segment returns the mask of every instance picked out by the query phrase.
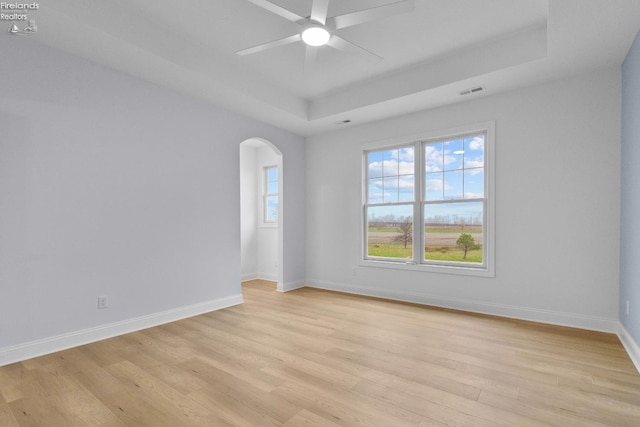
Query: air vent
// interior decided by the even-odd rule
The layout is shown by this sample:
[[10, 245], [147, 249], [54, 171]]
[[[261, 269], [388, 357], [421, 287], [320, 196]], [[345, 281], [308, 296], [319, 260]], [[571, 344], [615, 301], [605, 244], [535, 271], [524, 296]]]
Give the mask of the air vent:
[[459, 94], [462, 96], [471, 94], [481, 92], [485, 90], [483, 86], [479, 86], [477, 87], [471, 88], [460, 92]]

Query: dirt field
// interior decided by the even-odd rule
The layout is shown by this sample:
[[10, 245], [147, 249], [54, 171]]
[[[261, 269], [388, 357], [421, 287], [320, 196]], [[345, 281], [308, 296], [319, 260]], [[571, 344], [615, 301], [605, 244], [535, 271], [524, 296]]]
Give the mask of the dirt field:
[[[483, 237], [480, 226], [474, 227], [465, 227], [465, 231], [458, 227], [448, 227], [438, 227], [437, 232], [427, 233], [425, 245], [429, 246], [448, 247], [457, 247], [456, 242], [462, 232], [468, 232], [472, 234], [476, 243], [481, 244]], [[369, 243], [376, 244], [397, 244], [402, 242], [400, 232], [383, 232], [376, 231], [368, 233], [369, 239]]]

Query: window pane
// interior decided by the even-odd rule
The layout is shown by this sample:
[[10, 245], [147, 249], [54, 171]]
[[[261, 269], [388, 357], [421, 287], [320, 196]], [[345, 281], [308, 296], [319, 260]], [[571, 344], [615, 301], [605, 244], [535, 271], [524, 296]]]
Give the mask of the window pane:
[[399, 201], [402, 202], [413, 201], [415, 196], [415, 190], [414, 175], [408, 175], [404, 176], [399, 176]]
[[462, 169], [463, 165], [463, 158], [464, 150], [463, 139], [458, 140], [443, 142], [444, 156], [444, 170], [455, 170]]
[[443, 200], [443, 190], [444, 186], [443, 181], [443, 173], [427, 173], [425, 176], [425, 197], [426, 201], [436, 201]]
[[437, 172], [443, 170], [443, 147], [442, 143], [435, 143], [431, 144], [424, 144], [425, 168], [425, 172]]
[[414, 175], [415, 164], [414, 153], [414, 147], [406, 147], [398, 150], [399, 171], [399, 175]]
[[409, 259], [413, 258], [412, 239], [413, 221], [412, 223], [413, 207], [411, 204], [406, 205], [367, 207], [367, 257], [378, 257], [404, 259]]
[[384, 178], [384, 203], [393, 203], [398, 202], [398, 195], [399, 185], [398, 178], [399, 177], [395, 176], [390, 178]]
[[439, 261], [469, 263], [479, 264], [483, 263], [483, 228], [484, 206], [483, 202], [461, 202], [455, 203], [425, 204], [424, 209], [425, 241], [425, 261]]
[[444, 171], [444, 200], [458, 200], [463, 198], [463, 175], [462, 171]]
[[367, 154], [368, 181], [367, 185], [368, 191], [367, 201], [369, 204], [396, 203], [400, 201], [415, 201], [415, 147], [410, 146], [397, 149], [375, 152]]
[[464, 141], [464, 147], [465, 155], [464, 168], [473, 168], [484, 167], [484, 135], [481, 135], [470, 138], [466, 138]]
[[276, 184], [278, 179], [277, 172], [277, 168], [275, 167], [269, 167], [271, 168], [267, 168], [267, 178], [268, 182], [276, 182]]
[[398, 150], [389, 150], [383, 152], [383, 176], [387, 177], [390, 176], [398, 176]]
[[384, 199], [383, 198], [383, 179], [378, 178], [376, 179], [370, 179], [368, 185], [368, 203], [373, 204], [383, 203]]
[[274, 166], [264, 168], [264, 204], [263, 208], [264, 212], [264, 223], [271, 222], [269, 223], [277, 222], [278, 218], [278, 168]]
[[484, 198], [484, 168], [475, 168], [473, 169], [465, 169], [464, 174], [464, 199], [477, 198]]
[[382, 152], [368, 153], [367, 163], [368, 165], [368, 178], [375, 178], [382, 177]]
[[266, 196], [265, 218], [265, 222], [278, 222], [278, 195], [273, 195], [271, 196]]

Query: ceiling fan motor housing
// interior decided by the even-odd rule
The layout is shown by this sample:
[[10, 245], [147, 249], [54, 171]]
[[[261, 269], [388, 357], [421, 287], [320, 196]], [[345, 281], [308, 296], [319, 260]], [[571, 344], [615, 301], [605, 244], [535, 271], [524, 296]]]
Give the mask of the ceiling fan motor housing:
[[310, 20], [302, 27], [301, 36], [304, 43], [310, 46], [322, 46], [326, 44], [330, 39], [332, 35], [331, 29], [326, 26], [314, 21]]

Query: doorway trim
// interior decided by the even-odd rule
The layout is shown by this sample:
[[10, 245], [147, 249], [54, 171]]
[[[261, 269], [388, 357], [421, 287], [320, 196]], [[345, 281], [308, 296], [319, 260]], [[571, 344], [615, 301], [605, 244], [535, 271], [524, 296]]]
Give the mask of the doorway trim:
[[[277, 285], [276, 290], [280, 292], [284, 292], [284, 249], [283, 245], [284, 239], [284, 205], [285, 201], [284, 194], [284, 168], [283, 155], [276, 145], [266, 139], [258, 137], [251, 137], [240, 142], [239, 147], [243, 144], [257, 146], [261, 145], [269, 147], [275, 154], [277, 158], [278, 176], [278, 211], [277, 232], [276, 279]], [[241, 252], [241, 263], [242, 261], [242, 250]]]

